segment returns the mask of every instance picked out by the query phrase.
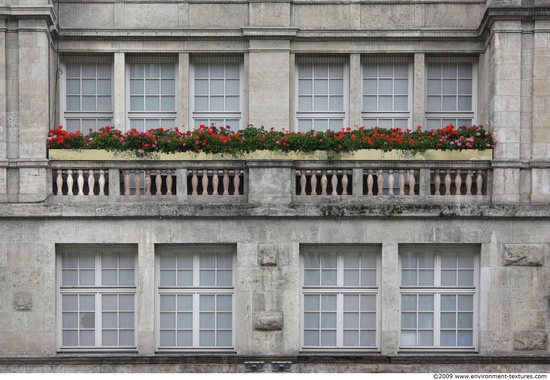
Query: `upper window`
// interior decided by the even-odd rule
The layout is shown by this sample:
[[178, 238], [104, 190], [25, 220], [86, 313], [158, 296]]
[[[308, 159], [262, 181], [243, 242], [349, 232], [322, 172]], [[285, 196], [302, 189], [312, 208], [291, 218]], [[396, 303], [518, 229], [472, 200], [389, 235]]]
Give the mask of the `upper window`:
[[347, 94], [347, 66], [342, 62], [300, 62], [297, 67], [297, 109], [296, 113], [298, 130], [304, 132], [311, 130], [339, 130], [345, 126], [346, 122]]
[[426, 92], [427, 96], [426, 109], [426, 127], [429, 129], [438, 129], [450, 124], [459, 127], [464, 125], [469, 126], [475, 123], [475, 119], [477, 80], [476, 65], [472, 62], [428, 62], [426, 68], [427, 88]]
[[176, 70], [175, 63], [129, 63], [129, 109], [128, 116], [130, 128], [134, 128], [140, 131], [144, 131], [154, 128], [172, 128], [177, 126], [176, 99]]
[[101, 127], [107, 125], [112, 125], [113, 120], [112, 95], [112, 63], [108, 62], [67, 62], [64, 68], [64, 82], [63, 115], [65, 127], [69, 131], [75, 131], [79, 130], [86, 133], [91, 130], [96, 131]]
[[229, 349], [233, 347], [233, 332], [234, 318], [233, 313], [234, 295], [234, 255], [233, 251], [224, 247], [191, 247], [171, 246], [162, 248], [158, 258], [158, 324], [159, 328], [158, 341], [158, 347], [162, 349], [184, 349], [188, 348]]
[[136, 275], [135, 251], [128, 248], [107, 247], [103, 248], [92, 248], [76, 246], [63, 248], [58, 258], [60, 299], [58, 304], [60, 319], [60, 349], [136, 349], [136, 315], [135, 311]]
[[444, 249], [422, 248], [415, 247], [411, 249], [405, 248], [400, 251], [401, 292], [400, 321], [401, 326], [400, 343], [401, 348], [435, 348], [458, 349], [474, 349], [476, 345], [476, 329], [477, 311], [476, 307], [477, 281], [477, 257], [474, 251], [449, 247]]
[[345, 348], [353, 349], [362, 348], [375, 349], [378, 345], [378, 339], [377, 328], [379, 254], [378, 250], [369, 247], [339, 248], [312, 248], [305, 249], [302, 255], [302, 301], [303, 319], [302, 340], [304, 348]]
[[411, 127], [412, 87], [412, 66], [409, 62], [389, 61], [365, 62], [362, 67], [363, 89], [362, 121], [365, 126], [370, 127], [378, 126], [384, 128], [400, 128], [405, 129]]
[[223, 63], [217, 62], [197, 62], [192, 65], [193, 79], [193, 109], [192, 114], [194, 127], [197, 128], [201, 125], [229, 126], [236, 130], [241, 126], [241, 90], [241, 68], [242, 66], [240, 62], [227, 62]]

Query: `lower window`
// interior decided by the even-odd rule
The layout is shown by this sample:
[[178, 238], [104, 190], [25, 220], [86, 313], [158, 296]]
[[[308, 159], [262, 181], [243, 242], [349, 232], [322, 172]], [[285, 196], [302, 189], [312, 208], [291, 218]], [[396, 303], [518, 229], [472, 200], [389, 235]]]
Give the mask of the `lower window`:
[[476, 349], [477, 317], [477, 255], [474, 249], [447, 247], [447, 248], [423, 246], [424, 247], [404, 248], [400, 250], [401, 297], [400, 302], [400, 348]]
[[234, 251], [229, 247], [202, 247], [166, 246], [160, 248], [157, 265], [158, 275], [158, 348], [163, 349], [190, 349], [194, 348], [217, 349], [229, 349], [233, 348], [234, 320], [233, 312], [234, 296]]
[[135, 349], [136, 345], [135, 281], [136, 273], [136, 251], [129, 247], [110, 247], [64, 246], [58, 256], [59, 300], [58, 304], [60, 319], [60, 345], [61, 350], [72, 349]]
[[351, 247], [347, 248], [337, 247], [308, 247], [302, 251], [302, 305], [303, 315], [302, 344], [305, 349], [331, 349], [335, 348], [350, 349], [365, 348], [374, 349], [378, 347], [378, 313], [378, 282], [379, 250], [374, 247]]

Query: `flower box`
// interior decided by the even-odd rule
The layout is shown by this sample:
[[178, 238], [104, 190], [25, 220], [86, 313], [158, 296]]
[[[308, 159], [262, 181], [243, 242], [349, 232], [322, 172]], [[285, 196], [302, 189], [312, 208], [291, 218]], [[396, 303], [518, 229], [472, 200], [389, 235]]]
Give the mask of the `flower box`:
[[150, 153], [138, 156], [131, 152], [108, 151], [99, 149], [78, 150], [62, 149], [49, 149], [49, 160], [66, 161], [133, 161], [138, 160], [155, 161], [202, 161], [225, 160], [293, 160], [316, 161], [330, 160], [349, 161], [357, 160], [366, 161], [456, 161], [485, 161], [492, 160], [493, 150], [477, 150], [473, 149], [463, 150], [428, 150], [416, 153], [412, 151], [402, 150], [385, 151], [376, 149], [366, 149], [348, 153], [336, 153], [324, 151], [317, 151], [309, 153], [299, 152], [282, 152], [262, 150], [234, 155], [221, 153], [217, 154], [185, 152], [171, 153]]

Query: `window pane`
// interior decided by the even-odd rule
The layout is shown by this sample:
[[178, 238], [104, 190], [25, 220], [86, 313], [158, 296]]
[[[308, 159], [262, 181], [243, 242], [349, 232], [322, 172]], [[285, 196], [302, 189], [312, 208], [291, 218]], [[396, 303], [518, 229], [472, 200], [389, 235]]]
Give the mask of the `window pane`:
[[415, 346], [416, 344], [416, 333], [413, 331], [402, 331], [401, 334], [401, 342], [402, 346]]
[[304, 296], [304, 307], [306, 311], [316, 311], [320, 310], [320, 297], [317, 295], [308, 295]]
[[321, 273], [321, 285], [326, 286], [332, 286], [337, 284], [337, 271], [335, 270], [323, 270]]
[[461, 270], [459, 271], [458, 272], [458, 286], [473, 286], [474, 284], [474, 275], [473, 270]]
[[419, 341], [419, 346], [433, 346], [433, 331], [419, 331], [418, 335]]
[[317, 331], [304, 331], [304, 345], [307, 346], [318, 346], [319, 344], [319, 332]]
[[416, 313], [401, 313], [401, 328], [416, 328], [417, 326]]
[[458, 346], [472, 346], [473, 344], [473, 333], [470, 331], [458, 331]]
[[461, 311], [472, 311], [473, 309], [473, 296], [471, 295], [459, 295], [458, 298], [458, 310]]
[[321, 346], [335, 346], [336, 344], [336, 331], [323, 331], [322, 329], [321, 334]]
[[192, 340], [193, 336], [191, 331], [178, 331], [177, 334], [177, 346], [183, 347], [188, 346], [192, 346]]
[[78, 346], [78, 331], [70, 330], [69, 331], [65, 330], [62, 334], [62, 344], [65, 346]]

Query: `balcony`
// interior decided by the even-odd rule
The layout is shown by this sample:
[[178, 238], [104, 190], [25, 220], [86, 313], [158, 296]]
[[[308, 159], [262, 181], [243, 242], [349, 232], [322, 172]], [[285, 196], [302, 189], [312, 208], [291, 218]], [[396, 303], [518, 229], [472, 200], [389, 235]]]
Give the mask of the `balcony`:
[[67, 151], [50, 151], [51, 186], [53, 195], [49, 200], [54, 203], [132, 203], [219, 204], [268, 204], [291, 205], [350, 204], [373, 205], [390, 202], [404, 204], [491, 203], [492, 179], [491, 151], [484, 151], [438, 151], [417, 155], [395, 152], [365, 151], [336, 157], [312, 154], [263, 155], [258, 152], [240, 156], [192, 155], [168, 155], [146, 159], [122, 157], [106, 152], [101, 157], [90, 155], [90, 151], [73, 152]]

